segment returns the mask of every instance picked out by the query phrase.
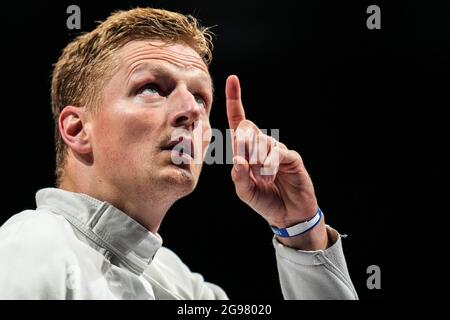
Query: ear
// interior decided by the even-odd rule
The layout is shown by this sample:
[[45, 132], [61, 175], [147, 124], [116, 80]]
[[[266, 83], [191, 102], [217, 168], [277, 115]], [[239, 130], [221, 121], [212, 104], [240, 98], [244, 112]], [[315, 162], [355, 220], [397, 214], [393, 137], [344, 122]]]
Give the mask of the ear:
[[59, 130], [62, 137], [67, 146], [71, 149], [76, 153], [81, 154], [86, 154], [92, 152], [91, 144], [89, 140], [89, 136], [87, 130], [87, 112], [84, 107], [66, 106], [61, 112], [59, 116], [58, 123]]

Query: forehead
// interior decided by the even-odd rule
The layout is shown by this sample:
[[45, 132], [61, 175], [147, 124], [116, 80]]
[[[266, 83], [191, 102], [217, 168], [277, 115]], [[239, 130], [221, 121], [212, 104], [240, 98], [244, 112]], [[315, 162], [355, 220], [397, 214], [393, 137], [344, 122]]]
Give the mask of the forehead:
[[157, 61], [160, 63], [168, 64], [180, 71], [193, 71], [201, 77], [210, 80], [210, 75], [207, 66], [196, 51], [189, 46], [177, 43], [175, 44], [168, 44], [164, 42], [156, 40], [150, 41], [141, 40], [137, 41], [131, 41], [121, 48], [118, 53], [119, 59], [119, 68], [121, 69], [125, 68], [130, 73], [141, 65], [146, 62]]

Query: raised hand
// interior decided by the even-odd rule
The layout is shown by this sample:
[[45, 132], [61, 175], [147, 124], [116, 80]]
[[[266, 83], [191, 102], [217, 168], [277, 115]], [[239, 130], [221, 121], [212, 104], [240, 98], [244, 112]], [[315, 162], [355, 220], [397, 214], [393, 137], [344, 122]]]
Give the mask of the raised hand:
[[[231, 174], [235, 185], [238, 197], [264, 218], [270, 225], [280, 228], [285, 228], [310, 219], [316, 213], [318, 206], [312, 182], [304, 166], [301, 156], [296, 151], [290, 150], [283, 144], [266, 135], [252, 122], [246, 119], [244, 107], [241, 98], [241, 90], [238, 76], [233, 75], [228, 77], [226, 84], [226, 98], [228, 122], [233, 135], [233, 166]], [[310, 232], [296, 239], [290, 238], [278, 240], [288, 245], [307, 250], [326, 249], [328, 242], [323, 218], [320, 225], [314, 228], [314, 232]]]

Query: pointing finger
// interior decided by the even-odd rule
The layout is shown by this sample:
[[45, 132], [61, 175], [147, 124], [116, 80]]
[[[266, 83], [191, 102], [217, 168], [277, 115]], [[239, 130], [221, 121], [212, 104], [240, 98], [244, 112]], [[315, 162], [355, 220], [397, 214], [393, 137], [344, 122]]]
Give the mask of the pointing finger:
[[226, 85], [226, 94], [227, 116], [230, 129], [236, 130], [236, 129], [241, 121], [246, 119], [245, 114], [244, 108], [241, 99], [241, 90], [239, 80], [237, 76], [232, 75], [227, 78]]

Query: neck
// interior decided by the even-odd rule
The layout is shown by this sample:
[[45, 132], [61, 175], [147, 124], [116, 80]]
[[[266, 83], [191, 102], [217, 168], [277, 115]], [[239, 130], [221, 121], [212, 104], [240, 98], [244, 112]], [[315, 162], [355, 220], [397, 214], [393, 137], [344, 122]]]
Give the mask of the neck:
[[155, 193], [146, 191], [144, 192], [137, 190], [121, 190], [113, 186], [102, 183], [102, 181], [96, 181], [93, 183], [87, 179], [75, 179], [68, 175], [61, 180], [59, 188], [67, 191], [86, 194], [101, 201], [106, 201], [132, 218], [151, 232], [156, 234], [167, 211], [177, 199], [166, 199]]

